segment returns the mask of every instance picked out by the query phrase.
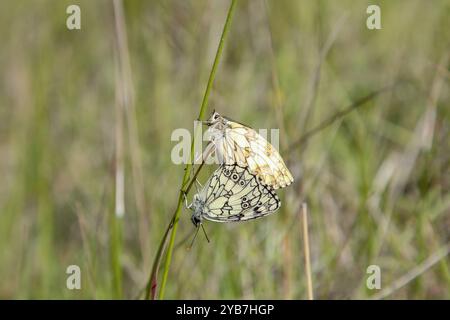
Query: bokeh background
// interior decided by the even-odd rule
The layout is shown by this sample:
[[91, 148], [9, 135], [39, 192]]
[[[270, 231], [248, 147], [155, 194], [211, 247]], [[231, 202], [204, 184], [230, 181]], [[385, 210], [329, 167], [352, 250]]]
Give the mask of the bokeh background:
[[[385, 298], [390, 299], [450, 299], [449, 245], [450, 241], [450, 107], [449, 72], [450, 1], [348, 1], [238, 1], [209, 102], [209, 108], [256, 128], [280, 128], [280, 150], [294, 176], [296, 183], [278, 192], [284, 202], [278, 213], [262, 219], [240, 224], [205, 223], [212, 242], [208, 244], [201, 233], [191, 251], [186, 250], [194, 231], [188, 210], [182, 211], [165, 297], [172, 299], [306, 299], [306, 283], [300, 205], [307, 202], [314, 297], [321, 299]], [[137, 298], [145, 286], [161, 238], [177, 204], [184, 166], [171, 163], [171, 132], [178, 127], [193, 130], [230, 1], [151, 1], [125, 0], [123, 6], [124, 25], [116, 23], [113, 1], [0, 1], [0, 298], [76, 299]], [[312, 128], [369, 94], [366, 102], [298, 144], [294, 143]], [[66, 289], [66, 267], [75, 264], [82, 268], [82, 290]], [[366, 29], [367, 5], [378, 4], [381, 8], [382, 30]], [[72, 3], [81, 7], [81, 30], [66, 29], [66, 7]], [[368, 290], [366, 284], [368, 265], [379, 265], [382, 272], [381, 290]], [[208, 166], [199, 176], [204, 182], [215, 166]], [[385, 92], [369, 95], [387, 86]]]

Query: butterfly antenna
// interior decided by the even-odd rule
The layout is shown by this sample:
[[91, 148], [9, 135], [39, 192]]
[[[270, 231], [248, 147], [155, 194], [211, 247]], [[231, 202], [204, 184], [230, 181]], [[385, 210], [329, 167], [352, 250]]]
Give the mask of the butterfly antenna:
[[193, 238], [191, 242], [191, 243], [187, 249], [187, 250], [191, 250], [192, 247], [197, 236], [199, 229], [199, 227], [197, 227]]
[[201, 227], [206, 238], [208, 243], [210, 243], [210, 241], [205, 229], [202, 223], [201, 226]]

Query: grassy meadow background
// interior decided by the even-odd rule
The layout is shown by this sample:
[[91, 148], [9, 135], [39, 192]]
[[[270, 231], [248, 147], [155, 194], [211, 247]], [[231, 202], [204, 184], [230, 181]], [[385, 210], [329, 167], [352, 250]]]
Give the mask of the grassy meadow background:
[[[450, 291], [450, 70], [450, 1], [312, 1], [238, 1], [209, 101], [208, 115], [212, 109], [255, 128], [280, 128], [280, 150], [295, 178], [294, 184], [278, 192], [283, 202], [279, 212], [263, 219], [239, 224], [205, 224], [212, 243], [208, 244], [201, 233], [191, 251], [186, 250], [194, 231], [188, 210], [182, 210], [165, 296], [169, 299], [305, 299], [307, 295], [300, 209], [302, 201], [308, 204], [312, 277], [315, 299], [450, 299]], [[176, 206], [184, 167], [171, 162], [171, 132], [178, 127], [193, 130], [230, 1], [151, 1], [125, 0], [123, 6], [125, 25], [117, 28], [112, 1], [1, 0], [0, 6], [0, 299], [80, 299], [137, 298], [146, 284], [159, 243]], [[294, 143], [308, 131], [360, 99], [389, 85], [388, 89], [369, 98], [365, 103], [301, 143]], [[366, 29], [366, 8], [370, 3], [381, 6], [382, 30]], [[66, 267], [78, 264], [82, 277], [82, 290], [66, 289]], [[66, 29], [66, 7], [77, 3], [81, 9], [81, 30]], [[381, 290], [366, 289], [367, 267], [372, 264], [380, 266], [382, 274]], [[115, 212], [120, 210], [120, 177], [123, 171], [124, 217], [116, 218]], [[203, 168], [199, 178], [203, 182], [216, 167]], [[118, 33], [127, 34], [126, 46], [117, 42]]]

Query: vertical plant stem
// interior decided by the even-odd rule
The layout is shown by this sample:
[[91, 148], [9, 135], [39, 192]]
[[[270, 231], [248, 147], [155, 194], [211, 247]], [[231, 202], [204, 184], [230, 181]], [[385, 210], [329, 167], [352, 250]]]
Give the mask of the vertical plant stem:
[[[157, 279], [160, 262], [163, 254], [167, 238], [172, 227], [173, 227], [173, 223], [175, 216], [173, 216], [170, 223], [166, 229], [159, 246], [156, 255], [156, 257], [153, 263], [152, 268], [151, 274], [146, 286], [145, 291], [145, 299], [147, 300], [151, 298], [152, 300], [155, 299], [156, 295]], [[185, 194], [187, 194], [191, 188], [195, 180], [204, 164], [203, 161], [199, 166], [190, 182], [184, 191]]]
[[168, 236], [173, 224], [171, 219], [171, 222], [168, 227], [167, 227], [159, 246], [156, 255], [156, 257], [153, 263], [152, 270], [150, 277], [147, 283], [147, 285], [145, 289], [145, 299], [147, 300], [151, 298], [153, 301], [156, 297], [157, 281], [159, 267], [166, 242]]
[[[199, 113], [198, 119], [203, 119], [206, 112], [210, 92], [214, 81], [217, 68], [222, 54], [224, 42], [228, 32], [232, 16], [236, 2], [236, 0], [232, 0], [229, 9], [215, 57], [201, 105]], [[180, 189], [177, 207], [175, 211], [173, 220], [170, 222], [173, 223], [173, 228], [171, 234], [165, 262], [164, 272], [161, 284], [159, 298], [163, 299], [164, 297], [167, 280], [170, 267], [178, 224], [179, 215], [181, 211], [183, 200], [183, 190]], [[194, 147], [196, 134], [195, 133], [191, 145], [191, 161], [186, 166], [181, 186], [185, 186], [188, 181], [191, 166], [194, 159], [193, 151]]]
[[113, 195], [111, 202], [109, 230], [110, 244], [110, 254], [112, 274], [112, 283], [114, 295], [114, 298], [119, 299], [121, 296], [121, 267], [120, 263], [121, 241], [121, 220], [124, 214], [125, 207], [124, 200], [124, 180], [123, 137], [123, 110], [120, 102], [121, 90], [119, 84], [119, 75], [116, 62], [116, 90], [115, 113], [115, 147], [114, 170], [114, 182]]
[[137, 112], [135, 102], [131, 70], [130, 55], [128, 45], [126, 25], [124, 10], [122, 0], [114, 0], [113, 3], [115, 30], [116, 50], [118, 58], [117, 62], [119, 77], [116, 87], [120, 94], [119, 99], [123, 112], [124, 121], [127, 125], [127, 135], [129, 144], [128, 147], [131, 163], [131, 174], [133, 185], [133, 193], [139, 220], [139, 224], [138, 235], [144, 263], [148, 263], [149, 231], [149, 216], [146, 211], [147, 207], [145, 196], [145, 187], [143, 177], [142, 161], [138, 130]]
[[115, 149], [114, 172], [114, 196], [112, 202], [109, 227], [110, 235], [110, 254], [112, 274], [113, 297], [119, 300], [122, 296], [122, 270], [120, 261], [122, 248], [122, 219], [125, 212], [125, 194], [124, 183], [125, 179], [124, 160], [124, 116], [128, 101], [129, 91], [127, 84], [125, 68], [124, 67], [125, 53], [123, 36], [124, 32], [124, 26], [122, 12], [122, 3], [117, 0], [113, 1], [116, 32], [116, 46], [115, 67]]
[[111, 210], [110, 219], [110, 254], [112, 273], [112, 277], [113, 297], [116, 299], [121, 299], [122, 295], [122, 271], [120, 261], [122, 242], [121, 230], [122, 222], [120, 218]]
[[307, 282], [307, 292], [308, 300], [313, 300], [313, 294], [312, 277], [311, 273], [310, 254], [309, 242], [308, 225], [307, 211], [307, 207], [306, 202], [302, 204], [301, 212], [301, 216], [303, 228], [304, 255], [305, 257], [305, 270]]

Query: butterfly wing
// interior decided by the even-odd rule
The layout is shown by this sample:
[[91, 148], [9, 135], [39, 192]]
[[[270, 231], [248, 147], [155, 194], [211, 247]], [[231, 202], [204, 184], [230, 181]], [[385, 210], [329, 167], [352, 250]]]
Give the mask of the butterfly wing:
[[251, 172], [261, 179], [263, 183], [276, 189], [285, 187], [293, 182], [293, 178], [277, 150], [265, 139], [254, 130], [241, 124], [229, 120], [226, 127], [220, 130], [212, 128], [214, 138], [213, 143], [215, 144], [216, 154], [220, 163], [229, 164], [237, 163], [241, 166], [248, 166]]
[[261, 217], [274, 212], [280, 207], [281, 203], [275, 192], [270, 186], [266, 186], [260, 183], [257, 177], [249, 172], [248, 168], [235, 165], [222, 165], [215, 171], [205, 186], [202, 197], [205, 201], [204, 219], [219, 222], [244, 221]]

